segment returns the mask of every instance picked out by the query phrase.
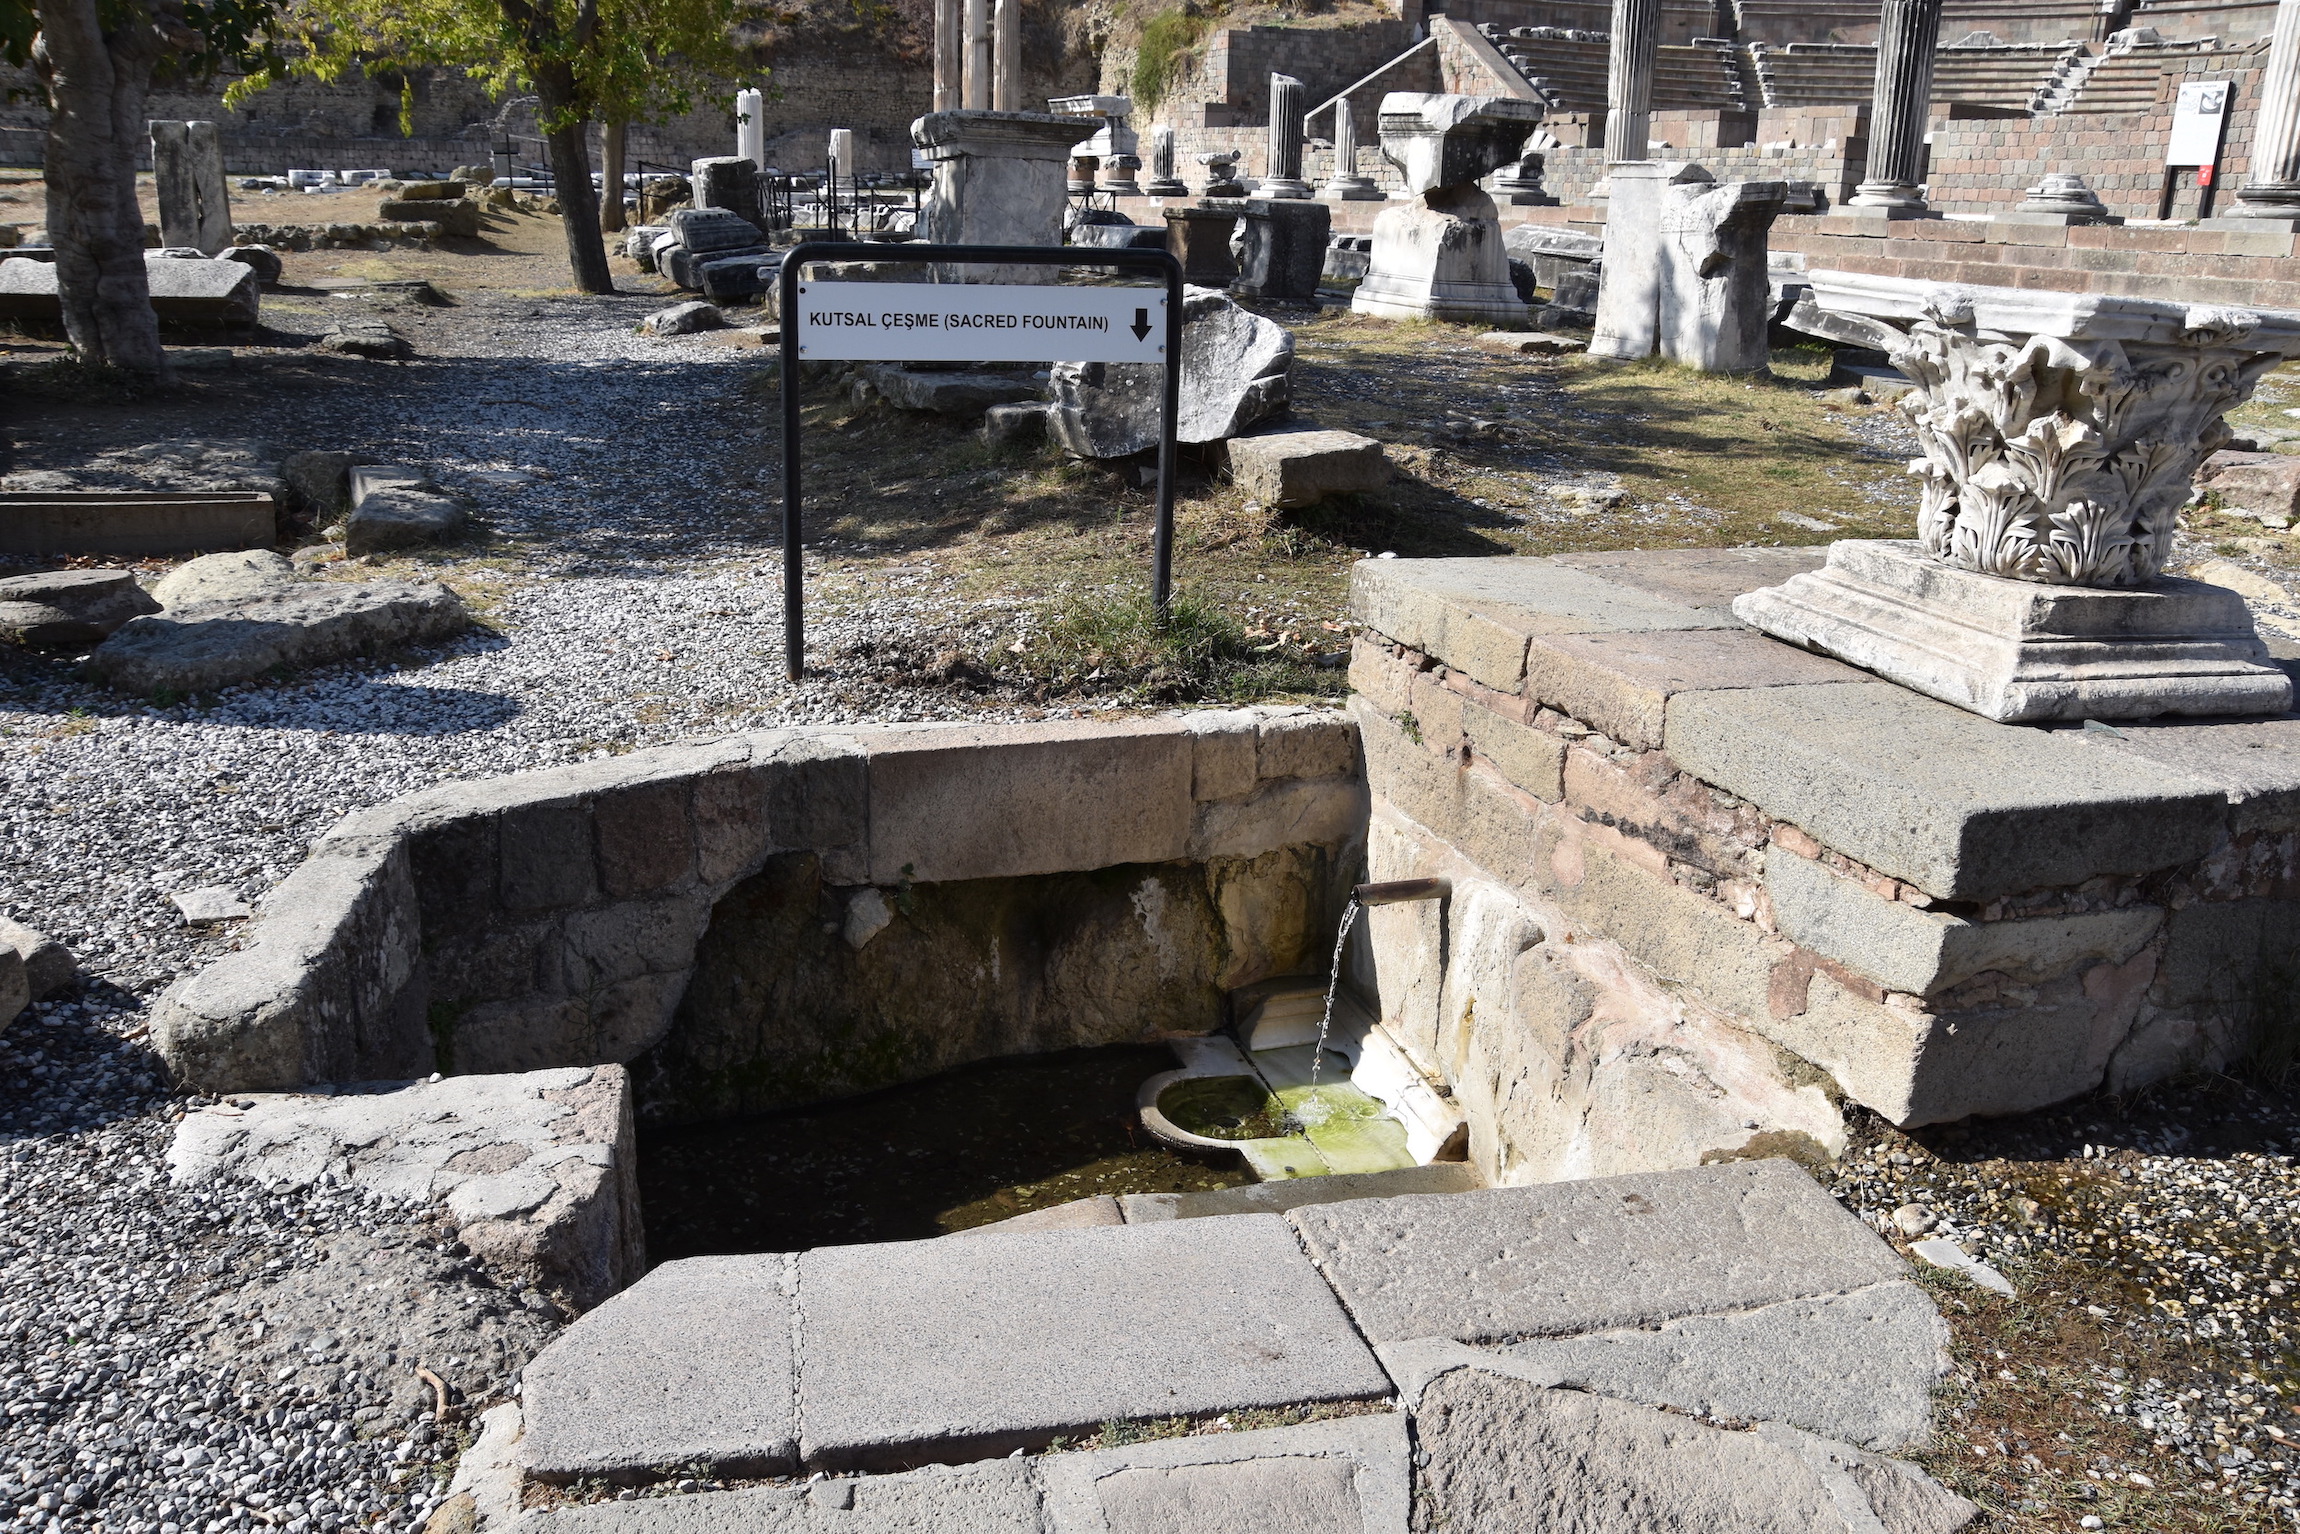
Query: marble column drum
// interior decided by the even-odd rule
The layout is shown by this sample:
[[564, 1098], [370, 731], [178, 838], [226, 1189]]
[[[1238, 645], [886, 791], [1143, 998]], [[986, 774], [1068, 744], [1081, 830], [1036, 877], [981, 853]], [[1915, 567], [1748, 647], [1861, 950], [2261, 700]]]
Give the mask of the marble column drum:
[[1259, 190], [1261, 197], [1276, 199], [1305, 199], [1311, 197], [1311, 188], [1301, 177], [1304, 137], [1305, 86], [1301, 80], [1274, 72], [1270, 77], [1270, 114], [1266, 171]]
[[934, 17], [932, 110], [936, 112], [958, 110], [963, 104], [964, 47], [966, 0], [935, 0]]
[[1152, 178], [1141, 187], [1146, 195], [1158, 197], [1187, 196], [1187, 187], [1175, 174], [1175, 130], [1170, 125], [1158, 125], [1151, 130], [1151, 164]]
[[1334, 162], [1332, 174], [1316, 194], [1322, 200], [1337, 201], [1383, 200], [1383, 194], [1371, 179], [1358, 174], [1358, 147], [1354, 111], [1346, 98], [1336, 102], [1334, 108]]
[[1922, 183], [1933, 71], [1944, 0], [1883, 0], [1870, 130], [1867, 175], [1847, 204], [1854, 208], [1923, 211], [1926, 205], [1919, 189]]

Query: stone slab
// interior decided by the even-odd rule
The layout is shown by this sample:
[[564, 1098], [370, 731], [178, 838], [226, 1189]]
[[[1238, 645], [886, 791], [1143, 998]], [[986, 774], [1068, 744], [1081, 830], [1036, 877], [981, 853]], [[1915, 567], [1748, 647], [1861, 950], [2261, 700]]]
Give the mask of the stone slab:
[[1265, 433], [1231, 439], [1226, 447], [1232, 478], [1246, 498], [1276, 508], [1303, 508], [1336, 495], [1366, 493], [1382, 489], [1391, 473], [1381, 444], [1374, 439], [1343, 431], [1322, 430]]
[[1680, 694], [1668, 710], [1665, 748], [1684, 770], [1802, 828], [1828, 847], [1914, 885], [1936, 898], [1979, 899], [2041, 887], [2079, 884], [2100, 874], [2145, 872], [2201, 858], [2218, 840], [2227, 814], [2224, 793], [2207, 783], [2141, 759], [2109, 755], [2060, 733], [1995, 723], [1886, 682]]
[[63, 943], [44, 933], [0, 916], [0, 948], [12, 950], [21, 958], [30, 1001], [40, 1001], [65, 989], [77, 975], [77, 961]]
[[1666, 709], [1672, 696], [1683, 692], [1872, 680], [1865, 673], [1741, 628], [1612, 634], [1544, 635], [1531, 640], [1527, 656], [1526, 697], [1590, 725], [1620, 743], [1656, 750], [1663, 742]]
[[894, 727], [854, 732], [869, 754], [870, 812], [869, 880], [880, 885], [1041, 874], [1183, 858], [1192, 823], [1192, 740], [1175, 719], [1133, 721]]
[[135, 617], [160, 611], [162, 603], [143, 589], [132, 572], [121, 568], [52, 571], [0, 579], [0, 637], [40, 649], [86, 650]]
[[1386, 1412], [1255, 1431], [1203, 1434], [1094, 1451], [1049, 1455], [1036, 1461], [1051, 1527], [1059, 1534], [1404, 1534], [1410, 1525], [1411, 1475], [1407, 1420], [1402, 1413]]
[[1825, 568], [1735, 599], [1733, 611], [1754, 628], [1848, 661], [1902, 685], [2000, 722], [2142, 719], [2161, 715], [2216, 716], [2284, 711], [2293, 701], [2292, 681], [2273, 664], [2241, 595], [2208, 582], [2163, 576], [2143, 588], [2117, 589], [2042, 584], [1953, 568], [1933, 560], [1914, 542], [1846, 539], [1831, 546]]
[[949, 1233], [944, 1239], [957, 1239], [986, 1234], [1078, 1229], [1120, 1225], [1127, 1222], [1117, 1198], [1106, 1194], [1073, 1200], [980, 1226]]
[[511, 1527], [519, 1534], [923, 1534], [944, 1530], [978, 1534], [1047, 1534], [1036, 1479], [1030, 1462], [1003, 1460], [957, 1467], [934, 1466], [904, 1474], [819, 1480], [805, 1485], [752, 1487], [739, 1490], [608, 1502], [529, 1513]]
[[2232, 807], [2231, 829], [2238, 833], [2286, 831], [2300, 826], [2300, 716], [2269, 719], [2201, 722], [2131, 722], [2117, 725], [2113, 732], [2086, 731], [2071, 738], [2092, 749], [2127, 755], [2220, 787]]
[[1378, 1345], [1421, 1338], [1495, 1342], [1657, 1324], [1676, 1317], [1752, 1307], [1895, 1280], [1903, 1269], [1888, 1247], [1788, 1161], [1769, 1160], [1521, 1188], [1321, 1205], [1294, 1210], [1287, 1217], [1367, 1338]]
[[0, 492], [0, 554], [39, 556], [82, 554], [153, 556], [268, 547], [277, 536], [277, 508], [272, 494], [258, 492], [97, 492]]
[[1914, 1282], [1898, 1280], [1843, 1293], [1793, 1300], [1730, 1313], [1684, 1317], [1658, 1325], [1478, 1348], [1445, 1339], [1383, 1345], [1378, 1354], [1407, 1399], [1416, 1398], [1423, 1383], [1449, 1368], [1474, 1367], [1548, 1387], [1588, 1391], [1731, 1424], [1774, 1421], [1878, 1451], [1920, 1446], [1931, 1433], [1932, 1394], [1947, 1366], [1948, 1329], [1930, 1299]]
[[1750, 547], [1746, 548], [1602, 551], [1550, 555], [1552, 563], [1592, 575], [1654, 597], [1704, 611], [1718, 627], [1742, 626], [1729, 610], [1732, 598], [1820, 567], [1827, 556], [1823, 548]]
[[1430, 1528], [1571, 1530], [1578, 1534], [1652, 1534], [1656, 1531], [1724, 1531], [1749, 1534], [1951, 1534], [1980, 1516], [1977, 1508], [1911, 1467], [1771, 1423], [1750, 1432], [1727, 1431], [1643, 1405], [1461, 1369], [1442, 1375], [1423, 1392], [1416, 1416], [1416, 1438], [1421, 1457], [1416, 1510]]
[[892, 363], [865, 364], [861, 375], [885, 399], [897, 408], [941, 414], [978, 421], [992, 406], [1040, 400], [1043, 387], [1026, 376], [991, 373], [947, 372], [919, 370]]
[[1503, 557], [1417, 560], [1363, 560], [1352, 569], [1349, 614], [1388, 638], [1426, 652], [1487, 686], [1514, 692], [1523, 680], [1526, 640], [1538, 634], [1719, 627], [1716, 618], [1542, 558]]
[[469, 626], [469, 615], [451, 590], [435, 582], [311, 583], [230, 601], [200, 603], [133, 620], [99, 645], [87, 662], [88, 673], [111, 686], [139, 693], [192, 693], [250, 681], [276, 670], [319, 665], [447, 637]]
[[1484, 1187], [1475, 1169], [1465, 1162], [1435, 1162], [1413, 1167], [1366, 1173], [1342, 1174], [1181, 1194], [1128, 1194], [1117, 1198], [1127, 1224], [1260, 1213], [1276, 1214], [1311, 1205], [1361, 1199], [1464, 1192]]
[[1388, 1395], [1388, 1380], [1279, 1217], [1243, 1218], [818, 1249], [797, 1259], [804, 1362], [798, 1399], [804, 1461], [820, 1469], [889, 1468], [988, 1457], [1121, 1421]]
[[186, 1187], [229, 1176], [273, 1187], [308, 1188], [333, 1178], [391, 1200], [440, 1207], [466, 1245], [502, 1269], [525, 1277], [579, 1310], [592, 1308], [645, 1272], [636, 1184], [636, 1142], [624, 1068], [609, 1065], [256, 1095], [192, 1111], [180, 1121], [167, 1154], [172, 1181]]
[[1805, 949], [1851, 968], [1891, 990], [1924, 997], [1993, 970], [2024, 986], [2041, 983], [2098, 963], [2123, 964], [2163, 926], [2164, 910], [2146, 905], [2061, 916], [1979, 922], [1889, 899], [1813, 861], [1776, 848], [1766, 854], [1765, 877], [1778, 931]]
[[526, 1368], [521, 1392], [528, 1425], [524, 1445], [530, 1475], [554, 1483], [595, 1476], [625, 1481], [647, 1480], [658, 1468], [703, 1463], [724, 1474], [771, 1475], [791, 1471], [797, 1462], [792, 1308], [783, 1254], [688, 1259], [664, 1265], [569, 1328]]

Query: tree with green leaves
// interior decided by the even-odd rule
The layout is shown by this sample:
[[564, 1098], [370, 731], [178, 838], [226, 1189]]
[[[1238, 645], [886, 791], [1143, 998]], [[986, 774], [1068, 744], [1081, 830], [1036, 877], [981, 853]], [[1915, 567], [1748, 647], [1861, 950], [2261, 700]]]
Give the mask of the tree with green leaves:
[[[644, 121], [685, 112], [701, 101], [726, 99], [725, 81], [747, 66], [733, 35], [735, 0], [289, 0], [280, 19], [285, 68], [331, 81], [353, 67], [462, 69], [497, 94], [530, 93], [537, 98], [538, 126], [545, 138], [575, 285], [588, 293], [613, 292], [585, 138], [588, 123]], [[225, 100], [234, 106], [271, 83], [275, 72], [262, 71], [234, 83]], [[403, 87], [403, 125], [412, 115], [412, 84]]]
[[144, 266], [144, 227], [135, 182], [139, 150], [147, 135], [146, 102], [155, 75], [198, 75], [259, 60], [264, 51], [270, 0], [0, 0], [0, 60], [31, 68], [42, 83], [50, 113], [44, 149], [47, 227], [55, 252], [63, 323], [69, 340], [84, 361], [159, 373], [165, 366]]

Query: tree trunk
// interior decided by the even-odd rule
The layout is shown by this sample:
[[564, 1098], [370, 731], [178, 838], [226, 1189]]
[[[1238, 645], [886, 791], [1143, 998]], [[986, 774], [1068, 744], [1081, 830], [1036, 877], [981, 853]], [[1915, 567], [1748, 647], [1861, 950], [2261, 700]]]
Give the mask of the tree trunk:
[[606, 233], [617, 233], [627, 228], [623, 196], [627, 124], [620, 120], [608, 120], [602, 124], [602, 159], [603, 183], [600, 207], [599, 228]]
[[553, 61], [536, 70], [540, 121], [560, 124], [544, 131], [575, 286], [585, 293], [608, 294], [615, 291], [605, 251], [585, 141], [587, 123], [571, 114], [576, 99], [573, 69], [566, 63]]
[[45, 142], [48, 231], [55, 251], [59, 294], [65, 334], [84, 360], [152, 372], [166, 372], [144, 261], [144, 222], [136, 195], [136, 150], [145, 129], [146, 98], [153, 67], [163, 48], [162, 35], [145, 0], [132, 0], [118, 9], [116, 30], [104, 32], [96, 0], [38, 0], [40, 39], [34, 58], [46, 85], [51, 113]]

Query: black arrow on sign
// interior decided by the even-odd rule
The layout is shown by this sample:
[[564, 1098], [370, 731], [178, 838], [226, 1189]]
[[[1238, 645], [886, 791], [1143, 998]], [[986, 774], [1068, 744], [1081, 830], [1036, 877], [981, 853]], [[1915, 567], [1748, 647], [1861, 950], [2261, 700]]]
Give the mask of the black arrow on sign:
[[1139, 342], [1146, 338], [1151, 328], [1147, 316], [1148, 312], [1146, 308], [1137, 308], [1135, 321], [1130, 328]]

